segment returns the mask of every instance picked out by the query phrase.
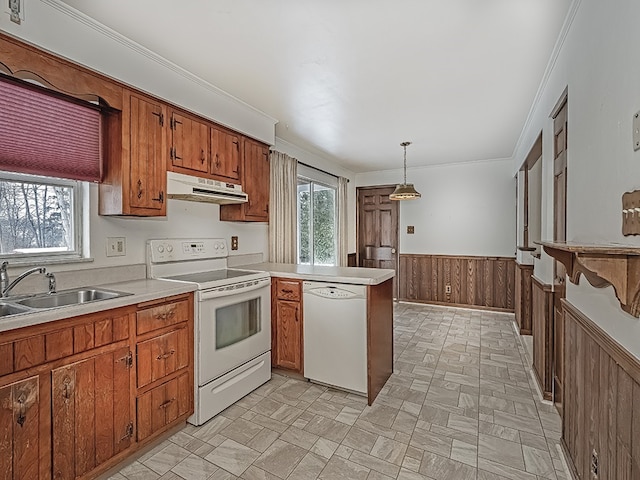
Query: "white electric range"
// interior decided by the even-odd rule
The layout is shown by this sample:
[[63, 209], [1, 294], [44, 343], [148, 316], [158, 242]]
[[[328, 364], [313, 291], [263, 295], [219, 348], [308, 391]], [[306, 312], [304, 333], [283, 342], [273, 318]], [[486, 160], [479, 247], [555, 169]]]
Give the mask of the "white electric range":
[[147, 241], [147, 263], [148, 277], [153, 278], [196, 284], [194, 319], [195, 341], [195, 413], [187, 420], [194, 425], [201, 425], [220, 412], [270, 379], [271, 371], [270, 277], [268, 273], [226, 268], [228, 252], [225, 239], [162, 239]]

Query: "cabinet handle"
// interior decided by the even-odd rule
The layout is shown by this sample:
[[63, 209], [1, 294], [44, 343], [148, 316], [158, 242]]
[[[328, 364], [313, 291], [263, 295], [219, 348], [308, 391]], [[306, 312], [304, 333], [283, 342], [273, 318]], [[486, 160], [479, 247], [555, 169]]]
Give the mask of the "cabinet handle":
[[165, 360], [171, 356], [175, 354], [175, 350], [172, 350], [168, 352], [157, 356], [157, 360]]
[[294, 291], [290, 289], [282, 289], [282, 292], [285, 293], [291, 294], [295, 292]]
[[175, 316], [176, 312], [176, 308], [174, 307], [172, 308], [166, 312], [165, 317], [167, 319], [171, 319]]
[[164, 126], [164, 113], [152, 112], [153, 115], [158, 116], [158, 118], [160, 126]]
[[176, 400], [175, 397], [171, 399], [166, 401], [159, 406], [158, 408], [161, 409], [165, 409], [168, 407]]
[[24, 424], [26, 420], [26, 398], [24, 394], [23, 392], [17, 400], [19, 404], [19, 411], [17, 419], [17, 423], [22, 427]]
[[216, 168], [220, 169], [220, 162], [218, 153], [216, 153], [216, 159], [215, 164]]
[[201, 149], [201, 163], [204, 164], [205, 160], [205, 156], [204, 149]]
[[137, 197], [139, 199], [141, 198], [143, 194], [142, 183], [141, 179], [139, 179], [137, 183], [138, 190]]
[[71, 398], [72, 394], [71, 380], [69, 377], [65, 377], [64, 382], [63, 396], [65, 400], [69, 400]]
[[155, 201], [162, 203], [164, 202], [164, 192], [160, 190], [159, 195], [157, 198], [153, 198], [150, 200]]

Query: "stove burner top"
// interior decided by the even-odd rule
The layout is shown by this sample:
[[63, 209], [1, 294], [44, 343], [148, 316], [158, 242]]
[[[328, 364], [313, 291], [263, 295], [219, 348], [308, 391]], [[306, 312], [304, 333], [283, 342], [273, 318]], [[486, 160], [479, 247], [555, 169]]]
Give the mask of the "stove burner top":
[[194, 282], [200, 284], [211, 282], [232, 279], [250, 275], [254, 275], [258, 272], [256, 272], [228, 269], [221, 270], [217, 270], [202, 272], [185, 274], [181, 275], [166, 277], [165, 278], [170, 280]]

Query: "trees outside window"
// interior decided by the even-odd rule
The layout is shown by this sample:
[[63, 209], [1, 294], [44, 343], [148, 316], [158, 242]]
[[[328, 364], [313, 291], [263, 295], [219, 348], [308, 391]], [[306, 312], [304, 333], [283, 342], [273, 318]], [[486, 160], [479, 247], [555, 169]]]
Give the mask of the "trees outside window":
[[298, 263], [302, 264], [325, 265], [337, 265], [337, 219], [336, 188], [303, 178], [298, 178]]
[[5, 258], [37, 255], [42, 256], [79, 254], [76, 213], [78, 182], [21, 175], [4, 174], [0, 172], [0, 254]]

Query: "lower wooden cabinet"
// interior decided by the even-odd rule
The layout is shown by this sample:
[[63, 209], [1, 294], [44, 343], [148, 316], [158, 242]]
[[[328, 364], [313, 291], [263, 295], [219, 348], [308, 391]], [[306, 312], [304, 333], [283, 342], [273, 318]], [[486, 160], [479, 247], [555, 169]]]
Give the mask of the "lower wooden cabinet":
[[52, 394], [53, 478], [57, 480], [71, 479], [81, 477], [121, 452], [129, 448], [132, 444], [133, 424], [134, 416], [131, 410], [130, 389], [132, 370], [129, 360], [130, 348], [126, 346], [56, 369], [52, 370]]
[[272, 285], [272, 366], [303, 373], [303, 348], [302, 281], [290, 279], [274, 278]]
[[0, 479], [29, 480], [37, 480], [41, 478], [39, 470], [40, 440], [41, 433], [39, 411], [40, 411], [39, 376], [34, 376], [11, 384], [0, 387]]
[[[0, 480], [69, 480], [94, 478], [163, 432], [185, 421], [193, 412], [193, 294], [186, 294], [150, 302], [0, 333]], [[137, 330], [146, 332], [140, 336]]]

